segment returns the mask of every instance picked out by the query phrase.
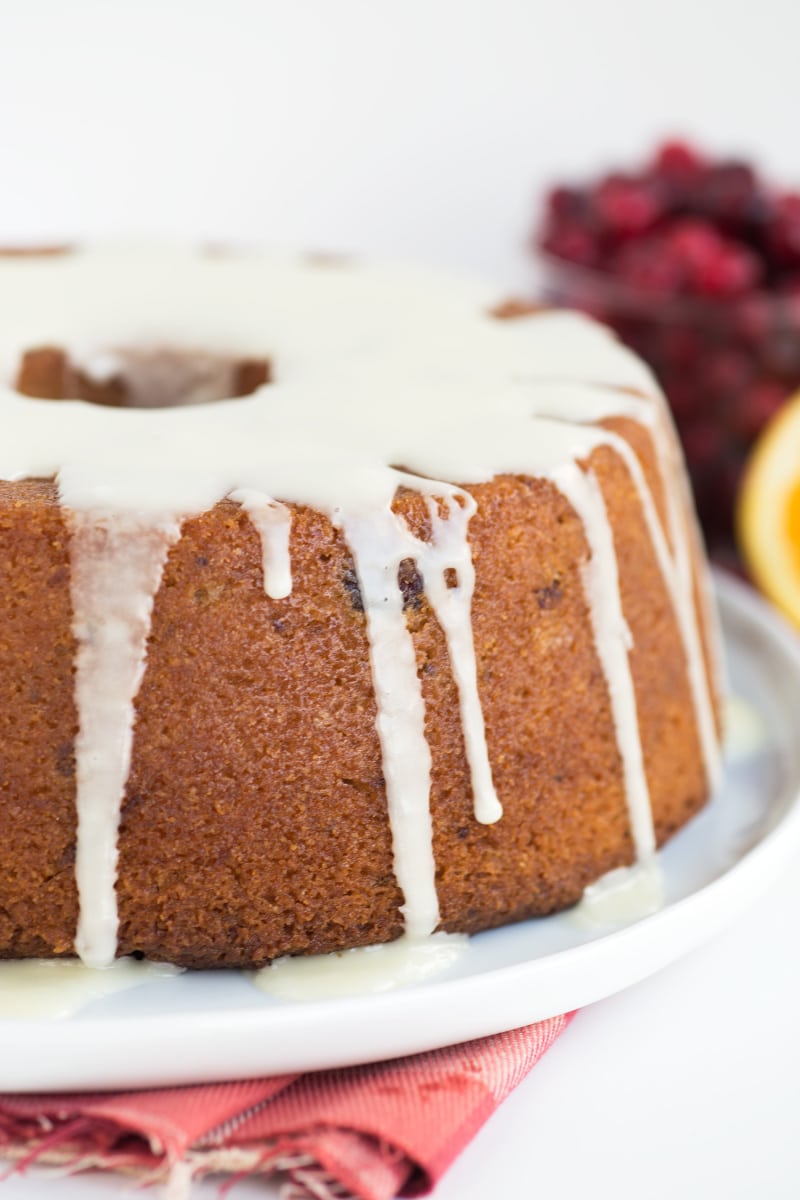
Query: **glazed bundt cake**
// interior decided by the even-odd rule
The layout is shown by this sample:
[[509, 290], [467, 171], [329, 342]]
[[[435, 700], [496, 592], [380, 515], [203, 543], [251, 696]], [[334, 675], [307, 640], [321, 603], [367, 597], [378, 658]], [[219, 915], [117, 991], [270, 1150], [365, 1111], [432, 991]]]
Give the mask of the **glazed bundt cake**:
[[316, 953], [445, 931], [473, 932], [573, 905], [600, 875], [627, 864], [643, 863], [705, 803], [718, 771], [713, 615], [676, 441], [650, 372], [602, 328], [575, 314], [494, 309], [486, 288], [403, 270], [250, 257], [107, 251], [9, 259], [0, 264], [1, 333], [6, 383], [0, 392], [0, 663], [0, 958], [78, 956], [97, 967], [130, 953], [193, 967], [260, 966], [279, 956]]

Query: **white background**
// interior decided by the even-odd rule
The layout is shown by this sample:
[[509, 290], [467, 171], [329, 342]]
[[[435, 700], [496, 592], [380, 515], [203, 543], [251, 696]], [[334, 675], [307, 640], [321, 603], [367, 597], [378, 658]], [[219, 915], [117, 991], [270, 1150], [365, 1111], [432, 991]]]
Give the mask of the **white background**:
[[136, 232], [259, 240], [310, 249], [345, 249], [466, 267], [515, 284], [525, 279], [525, 245], [533, 204], [545, 180], [584, 173], [604, 163], [630, 161], [663, 132], [688, 131], [718, 149], [756, 155], [782, 177], [800, 182], [800, 6], [793, 0], [737, 4], [715, 0], [438, 0], [0, 0], [0, 237], [15, 240]]
[[[800, 181], [800, 4], [770, 0], [737, 6], [720, 0], [677, 0], [656, 6], [644, 0], [460, 0], [284, 0], [193, 0], [0, 0], [0, 241], [19, 242], [131, 233], [243, 240], [415, 259], [477, 271], [515, 288], [530, 278], [525, 246], [535, 198], [547, 180], [631, 159], [663, 132], [688, 132], [715, 148], [756, 156], [782, 178]], [[724, 938], [647, 983], [586, 1011], [476, 1140], [439, 1190], [436, 1200], [481, 1200], [489, 1195], [702, 1200], [710, 1196], [788, 1200], [800, 1194], [800, 973], [797, 944], [800, 882], [787, 878]], [[118, 1195], [123, 1184], [42, 1183], [35, 1177], [3, 1185], [7, 1200]]]

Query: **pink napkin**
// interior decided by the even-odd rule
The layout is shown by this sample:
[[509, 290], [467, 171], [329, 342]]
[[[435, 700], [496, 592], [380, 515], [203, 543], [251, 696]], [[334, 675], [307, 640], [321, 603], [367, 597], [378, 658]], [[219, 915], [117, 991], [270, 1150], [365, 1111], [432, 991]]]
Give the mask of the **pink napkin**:
[[139, 1174], [145, 1182], [167, 1181], [170, 1198], [189, 1195], [192, 1178], [220, 1172], [236, 1177], [285, 1172], [290, 1200], [342, 1200], [350, 1196], [365, 1200], [385, 1200], [428, 1192], [472, 1137], [570, 1022], [572, 1013], [513, 1031], [430, 1052], [371, 1065], [237, 1082], [133, 1092], [49, 1095], [0, 1094], [0, 1155], [12, 1160], [11, 1172], [38, 1161], [62, 1164], [71, 1170], [110, 1169]]

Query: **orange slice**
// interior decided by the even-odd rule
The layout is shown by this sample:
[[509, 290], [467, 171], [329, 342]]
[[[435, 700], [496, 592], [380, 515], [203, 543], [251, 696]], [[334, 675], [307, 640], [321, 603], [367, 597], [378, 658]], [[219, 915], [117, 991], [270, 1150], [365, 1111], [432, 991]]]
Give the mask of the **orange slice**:
[[744, 477], [737, 507], [737, 529], [740, 548], [754, 581], [796, 624], [800, 625], [800, 393], [789, 401], [768, 424], [754, 447]]

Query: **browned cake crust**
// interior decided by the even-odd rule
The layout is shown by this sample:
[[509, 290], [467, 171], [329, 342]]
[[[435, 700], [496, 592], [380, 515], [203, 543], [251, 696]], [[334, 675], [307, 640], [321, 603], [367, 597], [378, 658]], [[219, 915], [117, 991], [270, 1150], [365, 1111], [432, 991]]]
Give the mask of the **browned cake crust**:
[[[315, 510], [292, 506], [292, 594], [277, 602], [264, 594], [259, 538], [241, 508], [228, 500], [187, 523], [170, 554], [155, 604], [119, 841], [119, 952], [196, 967], [261, 965], [279, 955], [326, 951], [389, 940], [402, 933], [401, 894], [395, 881], [365, 620], [351, 557], [339, 531]], [[404, 580], [406, 618], [414, 639], [433, 763], [431, 803], [442, 929], [471, 932], [569, 906], [597, 876], [634, 858], [607, 685], [595, 649], [579, 567], [588, 555], [582, 524], [562, 495], [547, 481], [509, 476], [468, 488], [479, 504], [468, 531], [476, 572], [472, 625], [491, 765], [505, 815], [493, 826], [476, 823], [455, 688], [444, 638], [413, 569]], [[67, 533], [52, 482], [0, 483], [0, 689], [0, 845], [0, 958], [71, 954], [76, 924], [73, 661]], [[619, 563], [623, 609], [634, 638], [632, 666], [647, 775], [659, 844], [701, 807], [708, 791], [679, 631], [630, 474], [612, 450], [602, 446], [590, 456], [609, 511]], [[605, 423], [630, 442], [663, 509], [661, 483], [648, 433], [622, 417]], [[420, 496], [401, 492], [394, 503], [419, 534], [427, 520]]]

